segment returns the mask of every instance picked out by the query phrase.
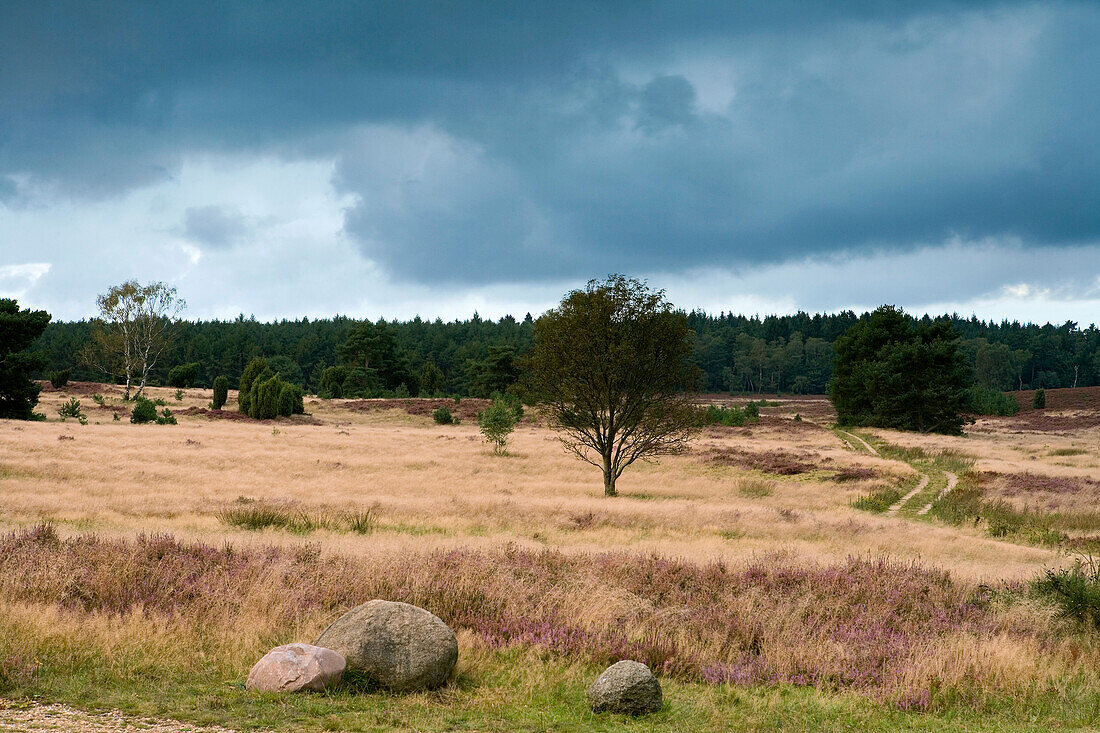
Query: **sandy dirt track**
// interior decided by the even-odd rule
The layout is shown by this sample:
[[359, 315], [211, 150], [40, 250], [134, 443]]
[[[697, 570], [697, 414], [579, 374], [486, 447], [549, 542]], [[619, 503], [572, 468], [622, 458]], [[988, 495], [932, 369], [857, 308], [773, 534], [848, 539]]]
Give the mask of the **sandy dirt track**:
[[203, 727], [171, 720], [137, 719], [128, 718], [117, 712], [103, 713], [89, 713], [62, 705], [52, 705], [28, 704], [0, 699], [0, 731], [5, 733], [19, 731], [70, 731], [78, 733], [129, 733], [133, 732], [172, 733], [233, 733], [229, 729], [218, 727]]

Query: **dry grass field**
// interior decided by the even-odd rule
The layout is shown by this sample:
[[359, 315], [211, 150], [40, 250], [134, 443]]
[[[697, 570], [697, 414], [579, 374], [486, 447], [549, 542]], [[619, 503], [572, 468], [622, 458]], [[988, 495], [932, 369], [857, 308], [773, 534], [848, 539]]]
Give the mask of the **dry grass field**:
[[[1070, 562], [1065, 549], [1089, 549], [1100, 528], [1100, 430], [1091, 403], [1059, 409], [1060, 391], [1049, 392], [1050, 414], [981, 419], [962, 438], [832, 429], [829, 405], [823, 398], [771, 398], [757, 424], [704, 429], [688, 453], [627, 469], [617, 498], [603, 498], [599, 471], [563, 452], [555, 436], [530, 415], [517, 427], [506, 456], [494, 455], [476, 430], [476, 400], [452, 406], [462, 425], [436, 426], [419, 401], [306, 401], [307, 416], [264, 423], [206, 411], [210, 390], [151, 389], [178, 416], [179, 425], [132, 425], [117, 387], [76, 384], [41, 395], [46, 422], [0, 421], [0, 528], [9, 533], [0, 550], [0, 694], [234, 726], [345, 729], [581, 729], [641, 726], [633, 721], [596, 719], [582, 709], [584, 681], [609, 659], [639, 655], [664, 674], [669, 706], [645, 725], [687, 731], [742, 723], [760, 729], [834, 728], [1035, 730], [1100, 724], [1100, 649], [1094, 631], [1058, 617], [1054, 608], [1026, 592], [1029, 580]], [[238, 688], [251, 663], [275, 642], [306, 641], [344, 608], [382, 596], [424, 604], [458, 629], [463, 650], [458, 679], [442, 693], [413, 700], [345, 694], [291, 703], [259, 699]], [[70, 396], [80, 400], [89, 424], [59, 420], [56, 410]]]

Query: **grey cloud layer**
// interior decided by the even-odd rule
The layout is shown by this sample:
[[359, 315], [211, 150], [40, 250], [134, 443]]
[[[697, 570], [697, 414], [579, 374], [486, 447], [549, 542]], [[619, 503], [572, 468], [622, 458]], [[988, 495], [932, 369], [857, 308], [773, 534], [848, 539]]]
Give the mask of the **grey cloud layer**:
[[[5, 4], [0, 14], [0, 199], [18, 196], [13, 180], [51, 180], [64, 195], [106, 197], [174, 175], [184, 155], [224, 150], [333, 159], [337, 191], [353, 197], [344, 228], [365, 254], [398, 278], [427, 282], [484, 282], [579, 277], [610, 271], [677, 271], [710, 264], [727, 267], [866, 248], [902, 249], [959, 238], [1012, 237], [1027, 247], [1089, 245], [1100, 236], [1100, 8], [1095, 3], [791, 2], [767, 3], [440, 3], [208, 4], [57, 5]], [[228, 247], [243, 235], [248, 222], [226, 204], [189, 209], [180, 230], [201, 246]]]

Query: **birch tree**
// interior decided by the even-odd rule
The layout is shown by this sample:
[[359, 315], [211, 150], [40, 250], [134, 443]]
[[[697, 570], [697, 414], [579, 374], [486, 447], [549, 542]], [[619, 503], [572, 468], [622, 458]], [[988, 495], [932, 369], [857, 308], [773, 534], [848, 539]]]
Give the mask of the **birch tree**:
[[134, 279], [111, 288], [97, 298], [99, 316], [92, 333], [92, 339], [84, 353], [84, 359], [91, 366], [114, 378], [123, 378], [125, 386], [125, 399], [129, 400], [135, 383], [138, 387], [134, 397], [140, 396], [145, 388], [150, 374], [158, 359], [170, 343], [172, 329], [186, 305], [185, 301], [177, 296], [177, 290], [162, 282], [141, 285]]

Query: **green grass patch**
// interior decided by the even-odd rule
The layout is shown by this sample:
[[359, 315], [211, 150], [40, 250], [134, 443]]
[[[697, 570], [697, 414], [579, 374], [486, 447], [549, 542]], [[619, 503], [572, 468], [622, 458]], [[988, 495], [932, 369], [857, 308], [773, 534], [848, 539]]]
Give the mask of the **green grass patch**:
[[351, 683], [322, 694], [253, 693], [243, 689], [245, 671], [184, 672], [157, 664], [141, 664], [135, 659], [109, 661], [106, 657], [62, 660], [47, 651], [33, 673], [20, 676], [0, 694], [12, 702], [62, 703], [93, 712], [120, 711], [132, 720], [171, 719], [198, 725], [219, 725], [238, 730], [349, 731], [665, 731], [672, 733], [708, 730], [797, 731], [1038, 731], [1094, 725], [1100, 722], [1100, 695], [1074, 682], [1054, 691], [936, 704], [931, 712], [908, 711], [853, 693], [835, 693], [811, 687], [784, 685], [748, 687], [687, 683], [661, 678], [666, 704], [657, 714], [641, 718], [592, 713], [585, 703], [585, 690], [601, 669], [587, 665], [563, 663], [546, 654], [513, 648], [463, 656], [456, 680], [437, 692], [404, 695], [365, 691]]
[[904, 495], [905, 491], [897, 486], [889, 486], [859, 497], [850, 503], [854, 508], [877, 513], [885, 512]]
[[283, 530], [298, 534], [307, 534], [317, 530], [370, 534], [377, 528], [378, 520], [375, 509], [358, 510], [336, 514], [321, 512], [310, 512], [253, 500], [241, 497], [236, 504], [217, 513], [218, 519], [227, 525], [253, 531], [261, 531], [269, 528]]
[[1048, 453], [1049, 456], [1060, 456], [1064, 457], [1073, 456], [1084, 455], [1088, 453], [1087, 450], [1079, 448], [1062, 448], [1053, 450]]

